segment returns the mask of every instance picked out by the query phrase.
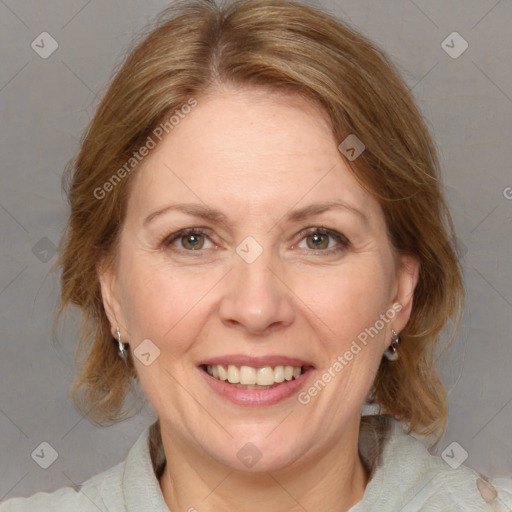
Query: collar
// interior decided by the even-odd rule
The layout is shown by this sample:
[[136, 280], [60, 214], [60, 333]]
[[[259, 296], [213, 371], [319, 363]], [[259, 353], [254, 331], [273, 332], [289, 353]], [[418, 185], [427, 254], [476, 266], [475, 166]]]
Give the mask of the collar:
[[[469, 468], [462, 466], [456, 470], [452, 469], [439, 457], [432, 456], [420, 440], [406, 433], [399, 421], [389, 418], [390, 431], [383, 448], [381, 461], [374, 470], [365, 490], [363, 499], [351, 508], [349, 512], [396, 511], [409, 512], [423, 510], [431, 510], [428, 505], [440, 503], [444, 507], [468, 505], [474, 512], [488, 510], [476, 486], [476, 481], [479, 475]], [[128, 512], [171, 512], [164, 500], [160, 485], [155, 473], [150, 453], [150, 426], [144, 430], [130, 450], [125, 461], [118, 466], [115, 481], [110, 478], [103, 478], [101, 494], [108, 510], [124, 510]]]

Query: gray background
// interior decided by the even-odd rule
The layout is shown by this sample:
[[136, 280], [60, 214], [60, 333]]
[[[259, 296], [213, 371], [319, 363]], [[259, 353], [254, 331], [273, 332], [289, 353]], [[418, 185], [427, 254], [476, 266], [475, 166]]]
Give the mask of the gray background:
[[[154, 420], [154, 412], [149, 404], [134, 418], [108, 428], [99, 428], [80, 416], [67, 397], [74, 376], [73, 359], [78, 322], [76, 311], [59, 330], [55, 345], [51, 340], [51, 320], [58, 293], [58, 276], [49, 272], [68, 211], [60, 187], [60, 177], [65, 165], [78, 149], [78, 141], [126, 45], [168, 2], [156, 0], [67, 0], [53, 1], [0, 0], [0, 38], [2, 51], [0, 71], [1, 149], [0, 226], [2, 237], [2, 257], [0, 265], [0, 500], [75, 484], [122, 461], [145, 426]], [[438, 369], [450, 393], [449, 427], [434, 452], [439, 454], [454, 440], [470, 454], [465, 464], [491, 477], [512, 477], [512, 408], [511, 339], [512, 273], [509, 262], [512, 251], [512, 200], [511, 145], [512, 85], [512, 2], [508, 0], [392, 0], [327, 0], [312, 2], [345, 18], [383, 47], [397, 63], [420, 104], [437, 141], [464, 264], [468, 299], [463, 323], [455, 344], [444, 354]], [[44, 440], [54, 447], [59, 457], [48, 469], [39, 468], [30, 455]], [[30, 46], [42, 31], [49, 32], [60, 46], [48, 59], [42, 59]], [[455, 30], [470, 44], [467, 50], [456, 59], [448, 55], [440, 44]]]

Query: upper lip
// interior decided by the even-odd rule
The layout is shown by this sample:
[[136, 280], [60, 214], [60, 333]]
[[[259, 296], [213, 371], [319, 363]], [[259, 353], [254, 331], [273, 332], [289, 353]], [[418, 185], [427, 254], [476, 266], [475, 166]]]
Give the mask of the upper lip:
[[228, 355], [213, 357], [200, 362], [198, 366], [205, 365], [213, 366], [222, 364], [239, 366], [248, 366], [256, 368], [269, 367], [281, 366], [307, 367], [313, 367], [314, 365], [310, 362], [302, 359], [290, 357], [282, 355], [277, 355], [259, 356], [257, 357], [240, 354], [232, 354]]

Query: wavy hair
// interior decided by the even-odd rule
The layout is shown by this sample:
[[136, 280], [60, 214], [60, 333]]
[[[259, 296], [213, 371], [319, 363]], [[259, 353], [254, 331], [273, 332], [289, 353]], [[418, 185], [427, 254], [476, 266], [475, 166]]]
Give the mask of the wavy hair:
[[159, 123], [189, 101], [222, 88], [259, 87], [300, 96], [315, 103], [330, 119], [334, 136], [340, 142], [353, 133], [364, 142], [366, 150], [350, 164], [351, 171], [361, 185], [377, 199], [384, 213], [390, 240], [397, 251], [417, 256], [421, 264], [411, 317], [402, 335], [398, 361], [383, 359], [374, 382], [373, 401], [398, 420], [408, 423], [410, 430], [440, 438], [447, 421], [446, 393], [435, 372], [436, 348], [447, 321], [455, 319], [454, 337], [460, 320], [464, 297], [462, 274], [453, 244], [454, 226], [443, 196], [437, 153], [425, 121], [399, 71], [383, 51], [343, 21], [313, 7], [295, 1], [277, 0], [236, 0], [220, 5], [204, 0], [176, 2], [135, 42], [114, 76], [83, 137], [79, 152], [66, 168], [65, 185], [71, 211], [59, 249], [57, 265], [61, 273], [61, 301], [56, 318], [72, 303], [82, 310], [81, 336], [75, 353], [76, 379], [70, 392], [74, 406], [100, 426], [129, 418], [125, 400], [137, 378], [131, 355], [126, 366], [119, 356], [103, 306], [98, 275], [99, 264], [115, 264], [117, 247], [125, 213], [128, 188], [137, 166], [108, 190], [108, 197], [99, 200], [97, 191], [143, 146]]

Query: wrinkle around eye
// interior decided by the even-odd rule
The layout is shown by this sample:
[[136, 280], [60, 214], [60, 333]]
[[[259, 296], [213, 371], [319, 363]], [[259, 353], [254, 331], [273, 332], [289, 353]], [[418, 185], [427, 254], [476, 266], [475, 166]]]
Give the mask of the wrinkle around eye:
[[[214, 255], [213, 251], [226, 249], [222, 237], [218, 237], [213, 229], [209, 227], [194, 225], [180, 229], [160, 231], [158, 236], [155, 232], [155, 238], [159, 241], [155, 243], [155, 249], [169, 251], [179, 257], [208, 257]], [[328, 227], [324, 225], [313, 225], [297, 232], [294, 236], [289, 238], [281, 232], [282, 243], [286, 245], [286, 249], [296, 250], [297, 256], [306, 257], [311, 254], [316, 257], [333, 255], [351, 249], [353, 244], [346, 235], [335, 228]], [[305, 247], [308, 238], [315, 235], [329, 238], [329, 245], [325, 247]], [[203, 245], [197, 248], [184, 246], [185, 237], [193, 235], [203, 240]], [[232, 240], [233, 247], [228, 252], [235, 252], [236, 248]]]

